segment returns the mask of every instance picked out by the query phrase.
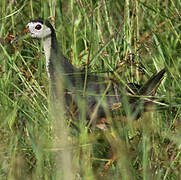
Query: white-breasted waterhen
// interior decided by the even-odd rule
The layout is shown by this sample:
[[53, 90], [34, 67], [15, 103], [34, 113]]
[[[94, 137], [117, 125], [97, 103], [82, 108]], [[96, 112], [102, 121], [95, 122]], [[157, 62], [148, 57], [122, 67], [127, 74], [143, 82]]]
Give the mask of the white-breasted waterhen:
[[[131, 94], [131, 96], [128, 96], [128, 101], [131, 113], [134, 114], [134, 118], [137, 119], [145, 109], [145, 105], [151, 102], [152, 98], [146, 98], [151, 100], [150, 101], [144, 100], [138, 96], [154, 96], [158, 87], [162, 80], [166, 69], [163, 69], [154, 75], [142, 86], [136, 85], [138, 84], [128, 83], [126, 88], [122, 88], [123, 85], [106, 80], [105, 78], [91, 73], [86, 73], [86, 71], [77, 68], [72, 65], [63, 55], [58, 45], [55, 31], [52, 25], [46, 19], [46, 21], [41, 18], [28, 22], [25, 32], [29, 32], [32, 38], [41, 39], [43, 44], [43, 47], [46, 58], [46, 68], [51, 84], [53, 90], [56, 95], [56, 76], [62, 76], [63, 82], [63, 87], [65, 92], [67, 92], [65, 98], [68, 106], [71, 101], [77, 99], [76, 96], [79, 96], [79, 100], [84, 97], [85, 103], [85, 109], [89, 118], [91, 118], [91, 115], [96, 109], [98, 117], [105, 117], [105, 111], [111, 111], [115, 104], [121, 104], [123, 95], [121, 94], [124, 92], [123, 89], [126, 89], [127, 93]], [[131, 97], [135, 95], [138, 97]], [[85, 91], [83, 94], [83, 90]]]

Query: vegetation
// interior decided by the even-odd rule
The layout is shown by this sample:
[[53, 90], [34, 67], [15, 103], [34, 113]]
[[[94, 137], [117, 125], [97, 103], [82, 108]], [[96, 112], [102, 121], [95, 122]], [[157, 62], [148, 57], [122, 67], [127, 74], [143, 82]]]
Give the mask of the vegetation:
[[[181, 54], [180, 11], [181, 5], [179, 1], [145, 0], [127, 0], [123, 1], [117, 0], [62, 0], [56, 1], [44, 0], [38, 1], [32, 0], [28, 1], [0, 0], [0, 7], [0, 138], [0, 179], [16, 180], [25, 179], [53, 179], [126, 179], [162, 179], [166, 180], [181, 179], [181, 148], [181, 77]], [[83, 67], [89, 64], [89, 70], [95, 72], [107, 72], [108, 76], [119, 79], [120, 83], [133, 82], [142, 84], [154, 73], [166, 66], [167, 71], [164, 79], [155, 97], [163, 99], [166, 103], [161, 111], [152, 111], [144, 113], [141, 118], [135, 121], [126, 118], [122, 110], [112, 118], [105, 120], [110, 124], [110, 128], [106, 130], [101, 130], [97, 127], [87, 128], [84, 116], [80, 116], [76, 121], [69, 117], [65, 117], [61, 102], [58, 106], [60, 110], [52, 114], [49, 92], [49, 84], [45, 68], [45, 59], [38, 41], [32, 39], [22, 33], [29, 21], [38, 17], [43, 17], [50, 20], [54, 25], [64, 55], [77, 67]]]

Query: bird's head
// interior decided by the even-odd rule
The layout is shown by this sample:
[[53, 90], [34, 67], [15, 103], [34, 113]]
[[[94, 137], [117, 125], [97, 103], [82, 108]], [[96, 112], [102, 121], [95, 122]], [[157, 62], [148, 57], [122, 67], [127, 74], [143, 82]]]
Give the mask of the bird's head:
[[49, 22], [50, 21], [45, 21], [41, 18], [39, 19], [33, 20], [27, 24], [26, 28], [24, 32], [29, 32], [32, 38], [43, 39], [44, 39], [53, 35], [54, 34], [55, 34], [54, 30], [52, 26]]

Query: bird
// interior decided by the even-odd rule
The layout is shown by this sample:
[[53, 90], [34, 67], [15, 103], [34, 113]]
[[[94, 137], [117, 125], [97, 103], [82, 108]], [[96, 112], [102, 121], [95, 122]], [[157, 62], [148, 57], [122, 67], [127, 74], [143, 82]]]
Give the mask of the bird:
[[[123, 89], [121, 82], [116, 83], [98, 74], [94, 74], [83, 69], [78, 68], [72, 65], [64, 56], [58, 43], [56, 36], [55, 30], [49, 21], [42, 18], [37, 19], [33, 20], [28, 23], [24, 32], [29, 33], [32, 38], [39, 39], [43, 43], [43, 47], [45, 55], [46, 63], [46, 69], [53, 93], [56, 98], [57, 93], [56, 88], [57, 84], [56, 79], [57, 76], [61, 76], [65, 98], [66, 106], [69, 110], [73, 102], [78, 108], [78, 101], [83, 100], [85, 103], [84, 109], [86, 110], [86, 118], [90, 120], [98, 118], [105, 117], [115, 109], [124, 108], [123, 100], [125, 96], [126, 97], [129, 107], [131, 114], [134, 114], [133, 119], [137, 119], [141, 116], [142, 112], [146, 111], [146, 105], [151, 103], [158, 87], [163, 79], [166, 69], [164, 68], [157, 73], [152, 76], [143, 86], [133, 83], [127, 83]], [[141, 100], [140, 96], [152, 96], [146, 100]]]

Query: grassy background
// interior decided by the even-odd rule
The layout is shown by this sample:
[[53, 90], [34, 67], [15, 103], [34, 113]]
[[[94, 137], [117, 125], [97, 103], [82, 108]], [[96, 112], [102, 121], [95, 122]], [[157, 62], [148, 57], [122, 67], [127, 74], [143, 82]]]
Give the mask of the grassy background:
[[[104, 179], [180, 179], [181, 165], [180, 145], [181, 133], [181, 68], [180, 64], [181, 60], [181, 35], [180, 31], [181, 25], [180, 11], [181, 5], [180, 1], [144, 0], [127, 0], [123, 1], [117, 0], [77, 0], [47, 1], [49, 0], [29, 1], [0, 0], [0, 140], [0, 179]], [[157, 97], [161, 97], [170, 104], [165, 110], [145, 113], [138, 121], [130, 121], [122, 116], [121, 111], [118, 117], [110, 119], [111, 129], [103, 132], [95, 128], [89, 131], [81, 123], [77, 123], [80, 129], [79, 134], [74, 128], [60, 124], [57, 118], [64, 120], [62, 109], [56, 117], [57, 121], [52, 121], [52, 115], [50, 111], [48, 78], [45, 69], [45, 60], [38, 42], [29, 38], [22, 37], [22, 32], [30, 20], [38, 17], [49, 18], [54, 25], [64, 55], [77, 67], [84, 67], [88, 62], [90, 71], [105, 72], [114, 71], [117, 77], [124, 82], [134, 82], [142, 84], [154, 73], [165, 66], [167, 70], [166, 77], [158, 90]], [[18, 36], [18, 41], [12, 40]]]

